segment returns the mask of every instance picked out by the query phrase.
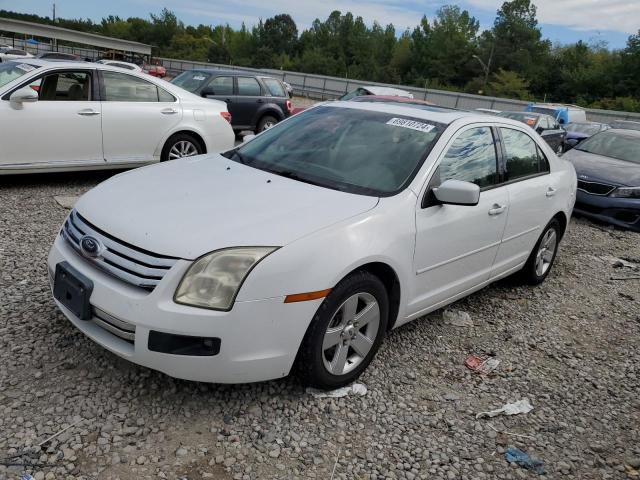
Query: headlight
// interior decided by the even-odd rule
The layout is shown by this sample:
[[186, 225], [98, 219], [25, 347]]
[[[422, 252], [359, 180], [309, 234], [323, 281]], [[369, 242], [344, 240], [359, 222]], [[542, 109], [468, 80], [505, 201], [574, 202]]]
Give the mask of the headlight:
[[618, 187], [609, 195], [610, 197], [625, 198], [640, 198], [640, 187]]
[[204, 308], [220, 310], [230, 310], [237, 294], [244, 280], [251, 270], [264, 258], [278, 248], [276, 247], [238, 247], [215, 251], [204, 256], [195, 261], [187, 271], [181, 281], [174, 295], [174, 302], [181, 304]]

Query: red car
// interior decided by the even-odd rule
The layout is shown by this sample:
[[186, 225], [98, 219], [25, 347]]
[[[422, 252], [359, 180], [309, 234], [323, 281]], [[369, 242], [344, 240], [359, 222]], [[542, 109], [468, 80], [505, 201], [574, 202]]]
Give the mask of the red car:
[[155, 77], [164, 78], [166, 75], [166, 68], [161, 65], [150, 65], [145, 68], [145, 71], [150, 75]]

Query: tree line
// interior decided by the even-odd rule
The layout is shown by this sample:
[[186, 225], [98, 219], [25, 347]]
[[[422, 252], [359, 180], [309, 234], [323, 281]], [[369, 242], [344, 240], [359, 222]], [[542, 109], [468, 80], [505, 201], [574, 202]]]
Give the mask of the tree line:
[[[316, 18], [311, 27], [300, 32], [293, 18], [287, 14], [275, 15], [249, 28], [245, 25], [235, 29], [227, 25], [186, 25], [167, 9], [148, 18], [108, 16], [98, 23], [88, 19], [56, 19], [57, 26], [145, 43], [154, 46], [154, 55], [189, 60], [228, 64], [258, 68], [273, 68], [372, 81], [460, 91], [510, 98], [555, 101], [599, 108], [640, 112], [640, 32], [629, 37], [625, 48], [611, 51], [605, 43], [554, 44], [543, 38], [536, 16], [536, 8], [532, 0], [509, 0], [498, 9], [493, 28], [481, 32], [478, 20], [467, 11], [453, 5], [441, 7], [431, 20], [424, 16], [414, 29], [398, 32], [392, 24], [384, 26], [376, 22], [369, 27], [360, 16], [333, 11], [324, 22]], [[51, 18], [0, 10], [0, 16], [52, 24]]]

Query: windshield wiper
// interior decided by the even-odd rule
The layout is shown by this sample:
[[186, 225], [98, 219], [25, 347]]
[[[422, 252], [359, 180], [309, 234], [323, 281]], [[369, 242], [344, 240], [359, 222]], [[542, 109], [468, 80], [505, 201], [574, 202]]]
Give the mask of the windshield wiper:
[[265, 170], [271, 173], [291, 179], [318, 186], [326, 187], [328, 186], [322, 183], [312, 180], [307, 177], [299, 175], [299, 174], [290, 170], [279, 170], [269, 169]]

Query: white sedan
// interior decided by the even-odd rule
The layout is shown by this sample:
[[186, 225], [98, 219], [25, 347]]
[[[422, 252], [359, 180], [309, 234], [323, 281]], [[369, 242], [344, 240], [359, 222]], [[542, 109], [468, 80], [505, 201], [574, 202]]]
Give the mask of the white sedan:
[[28, 60], [0, 63], [0, 174], [64, 171], [90, 169], [126, 168], [193, 155], [223, 151], [233, 147], [234, 135], [225, 103], [201, 98], [157, 78], [105, 65], [81, 62], [53, 62], [27, 58]]
[[333, 101], [289, 118], [237, 148], [220, 155], [201, 156], [125, 173], [106, 181], [83, 196], [65, 222], [49, 253], [48, 268], [55, 302], [70, 322], [92, 339], [121, 357], [179, 378], [222, 383], [250, 382], [285, 377], [295, 367], [305, 384], [331, 389], [352, 382], [370, 363], [388, 331], [464, 297], [498, 279], [518, 272], [527, 283], [538, 284], [549, 274], [575, 203], [576, 172], [524, 124], [503, 118], [423, 106]]
[[127, 70], [138, 72], [143, 72], [143, 69], [139, 66], [133, 63], [116, 60], [103, 59], [95, 62], [97, 63], [111, 66], [116, 67]]
[[0, 62], [5, 62], [17, 59], [26, 59], [33, 58], [35, 56], [23, 50], [17, 49], [10, 47], [6, 47], [4, 48], [0, 48]]

